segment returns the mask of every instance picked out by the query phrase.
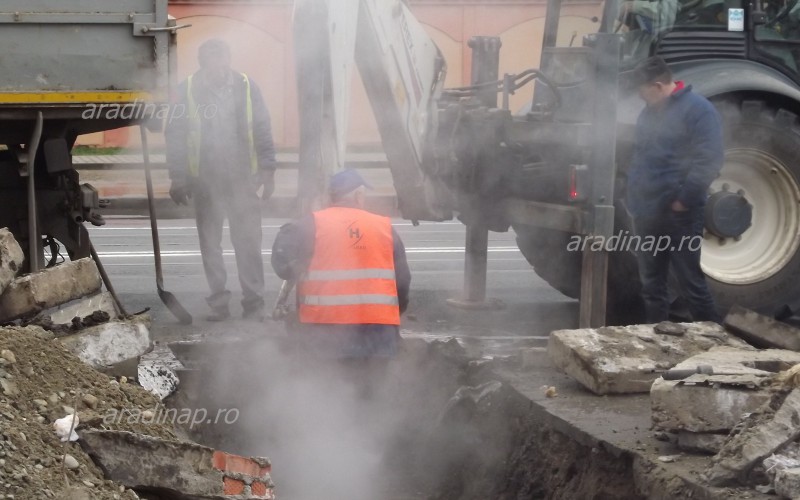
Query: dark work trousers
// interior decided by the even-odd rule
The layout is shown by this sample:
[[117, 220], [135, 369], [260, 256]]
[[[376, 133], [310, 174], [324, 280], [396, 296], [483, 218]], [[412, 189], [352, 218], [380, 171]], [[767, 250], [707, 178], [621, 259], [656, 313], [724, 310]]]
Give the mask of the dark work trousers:
[[634, 221], [636, 235], [640, 237], [642, 243], [637, 254], [643, 297], [646, 308], [647, 322], [654, 323], [668, 320], [670, 303], [668, 288], [668, 277], [671, 269], [678, 282], [679, 292], [688, 303], [694, 321], [713, 321], [721, 324], [722, 319], [716, 311], [714, 302], [700, 264], [702, 238], [704, 223], [704, 209], [700, 208], [678, 213], [669, 209], [659, 217], [638, 217]]
[[204, 268], [211, 294], [207, 301], [210, 307], [215, 310], [227, 309], [230, 293], [226, 288], [227, 277], [221, 244], [224, 220], [228, 218], [231, 238], [234, 249], [240, 285], [243, 293], [242, 304], [246, 312], [255, 310], [264, 306], [264, 291], [265, 287], [262, 252], [261, 204], [252, 178], [232, 176], [225, 178], [205, 179], [201, 177], [193, 182], [193, 193], [200, 246]]

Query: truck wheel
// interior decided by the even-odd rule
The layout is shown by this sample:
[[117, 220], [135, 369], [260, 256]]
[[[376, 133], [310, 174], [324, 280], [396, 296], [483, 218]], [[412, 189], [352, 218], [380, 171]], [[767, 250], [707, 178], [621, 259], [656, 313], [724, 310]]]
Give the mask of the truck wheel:
[[796, 304], [800, 295], [800, 170], [797, 154], [800, 149], [800, 126], [797, 115], [784, 109], [774, 108], [761, 101], [745, 101], [738, 105], [730, 102], [716, 103], [724, 119], [727, 150], [725, 162], [719, 178], [712, 182], [711, 197], [734, 194], [747, 201], [751, 223], [746, 229], [720, 235], [707, 227], [702, 248], [702, 267], [707, 276], [719, 309], [723, 312], [737, 304], [771, 315], [784, 305]]
[[[518, 247], [539, 276], [556, 289], [568, 297], [579, 298], [580, 294], [582, 259], [582, 251], [568, 251], [570, 241], [575, 235], [571, 233], [522, 225], [515, 225]], [[614, 251], [609, 253], [609, 265], [607, 295], [606, 322], [610, 325], [639, 324], [645, 321], [644, 306], [640, 292], [640, 285], [636, 260], [632, 252]], [[625, 218], [617, 208], [615, 219], [615, 235], [620, 231], [631, 231]]]

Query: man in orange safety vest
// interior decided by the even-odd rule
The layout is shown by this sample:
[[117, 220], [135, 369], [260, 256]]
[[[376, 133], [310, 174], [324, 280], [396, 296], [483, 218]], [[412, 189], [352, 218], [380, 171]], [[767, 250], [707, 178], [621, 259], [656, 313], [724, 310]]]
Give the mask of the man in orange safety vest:
[[281, 279], [297, 281], [298, 333], [313, 351], [339, 358], [360, 358], [393, 357], [396, 353], [401, 313], [407, 309], [411, 278], [402, 241], [392, 226], [390, 219], [364, 210], [366, 183], [356, 170], [347, 169], [331, 177], [329, 192], [332, 206], [281, 227], [274, 243], [271, 260], [274, 270]]

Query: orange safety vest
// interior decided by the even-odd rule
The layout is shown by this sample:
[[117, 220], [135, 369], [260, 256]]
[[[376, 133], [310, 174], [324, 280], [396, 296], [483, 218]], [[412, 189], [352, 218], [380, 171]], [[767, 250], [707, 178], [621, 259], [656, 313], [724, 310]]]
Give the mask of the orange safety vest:
[[392, 227], [390, 219], [355, 208], [331, 207], [314, 213], [315, 229], [314, 253], [307, 271], [298, 284], [298, 303], [299, 319], [301, 323], [335, 324], [375, 324], [400, 325], [400, 314], [394, 264]]

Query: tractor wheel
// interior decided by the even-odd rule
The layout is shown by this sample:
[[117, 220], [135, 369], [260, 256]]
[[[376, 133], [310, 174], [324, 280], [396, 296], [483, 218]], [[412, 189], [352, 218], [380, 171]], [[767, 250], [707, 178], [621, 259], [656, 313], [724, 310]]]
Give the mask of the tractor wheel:
[[713, 182], [710, 191], [711, 196], [733, 193], [747, 201], [752, 211], [750, 226], [740, 234], [720, 236], [707, 229], [702, 248], [702, 265], [719, 308], [723, 313], [736, 304], [771, 315], [786, 305], [796, 305], [800, 296], [800, 167], [797, 154], [800, 149], [800, 126], [797, 115], [787, 110], [771, 107], [762, 101], [745, 101], [737, 104], [726, 102], [717, 103], [725, 124], [726, 158], [720, 177]]
[[[788, 110], [771, 107], [761, 101], [745, 101], [738, 103], [726, 101], [716, 103], [724, 122], [726, 150], [725, 164], [718, 178], [711, 185], [709, 198], [727, 200], [717, 205], [709, 201], [706, 229], [702, 249], [702, 266], [720, 312], [725, 315], [732, 305], [739, 305], [770, 315], [789, 307], [793, 310], [800, 306], [800, 162], [796, 159], [800, 146], [800, 124], [796, 115]], [[577, 298], [580, 292], [581, 255], [566, 250], [572, 234], [526, 226], [515, 226], [519, 247], [538, 275], [567, 296]], [[635, 258], [630, 253], [612, 252], [609, 267], [608, 324], [628, 324], [640, 322], [644, 318]], [[729, 211], [732, 196], [736, 197], [736, 206], [751, 207], [744, 212], [738, 212], [733, 221]], [[627, 228], [624, 219], [617, 210], [616, 231]], [[708, 221], [713, 220], [726, 229], [712, 228]]]
[[[570, 251], [570, 243], [576, 235], [556, 230], [514, 225], [518, 247], [539, 276], [560, 292], [571, 298], [579, 298], [580, 294], [582, 259], [582, 251]], [[615, 251], [609, 253], [609, 262], [607, 296], [606, 321], [609, 325], [635, 324], [644, 322], [644, 306], [640, 292], [641, 288], [636, 260], [630, 252]], [[615, 220], [615, 233], [630, 231], [625, 216], [617, 208]]]

